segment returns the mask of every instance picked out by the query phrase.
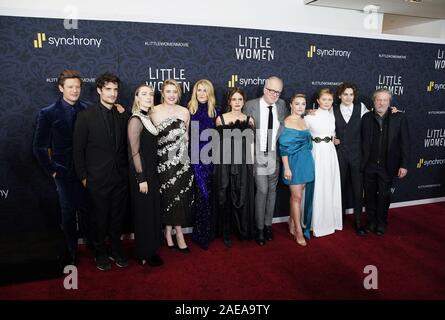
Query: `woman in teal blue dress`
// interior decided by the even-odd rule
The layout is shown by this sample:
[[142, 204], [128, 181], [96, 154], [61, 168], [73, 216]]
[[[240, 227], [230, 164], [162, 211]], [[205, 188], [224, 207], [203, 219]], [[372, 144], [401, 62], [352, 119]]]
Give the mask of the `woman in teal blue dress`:
[[[306, 99], [304, 95], [300, 94], [296, 94], [291, 99], [291, 114], [285, 119], [284, 123], [285, 127], [282, 132], [279, 139], [279, 149], [283, 164], [283, 182], [289, 186], [291, 195], [290, 200], [290, 210], [289, 229], [298, 244], [302, 246], [308, 245], [303, 237], [309, 238], [309, 234], [311, 225], [311, 220], [314, 173], [314, 163], [311, 151], [312, 147], [311, 135], [303, 118], [306, 106]], [[303, 220], [300, 224], [303, 190], [305, 195]]]

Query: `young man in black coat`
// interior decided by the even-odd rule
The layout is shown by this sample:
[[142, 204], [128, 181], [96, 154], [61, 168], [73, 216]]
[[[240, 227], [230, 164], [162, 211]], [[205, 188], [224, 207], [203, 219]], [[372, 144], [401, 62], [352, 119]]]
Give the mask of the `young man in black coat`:
[[[95, 234], [95, 253], [96, 265], [99, 270], [105, 271], [111, 268], [110, 259], [119, 267], [128, 267], [128, 261], [124, 254], [121, 239], [122, 227], [128, 194], [127, 124], [129, 117], [129, 112], [120, 113], [115, 104], [117, 98], [120, 81], [118, 77], [110, 73], [106, 73], [99, 76], [96, 80], [96, 86], [100, 99], [100, 103], [79, 113], [74, 130], [74, 161], [77, 174], [87, 192], [92, 216]], [[107, 247], [106, 240], [108, 235], [111, 245], [110, 251]]]

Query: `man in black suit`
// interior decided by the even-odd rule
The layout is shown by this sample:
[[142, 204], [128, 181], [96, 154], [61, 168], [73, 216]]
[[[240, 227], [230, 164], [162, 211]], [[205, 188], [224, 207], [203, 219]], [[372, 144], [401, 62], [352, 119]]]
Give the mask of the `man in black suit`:
[[362, 174], [360, 169], [361, 147], [361, 118], [369, 111], [363, 103], [357, 101], [358, 97], [356, 84], [344, 82], [337, 89], [337, 97], [341, 102], [333, 108], [335, 118], [336, 136], [335, 142], [339, 165], [341, 178], [342, 200], [342, 207], [343, 214], [345, 214], [348, 184], [352, 193], [353, 207], [356, 233], [360, 236], [366, 235], [365, 229], [361, 221], [363, 191]]
[[362, 163], [361, 167], [364, 173], [364, 187], [365, 193], [366, 211], [368, 215], [368, 221], [367, 232], [374, 232], [379, 235], [384, 235], [387, 224], [387, 218], [390, 201], [390, 190], [394, 176], [401, 178], [406, 177], [410, 152], [408, 123], [404, 114], [400, 112], [392, 113], [388, 110], [390, 105], [392, 95], [390, 91], [386, 89], [377, 89], [373, 95], [374, 111], [364, 115], [362, 119]]
[[56, 186], [61, 210], [62, 222], [62, 227], [70, 254], [70, 264], [75, 265], [77, 261], [77, 252], [78, 242], [77, 221], [87, 241], [92, 242], [84, 192], [82, 186], [75, 173], [73, 161], [73, 134], [74, 124], [78, 113], [87, 108], [86, 104], [79, 100], [81, 91], [81, 77], [77, 71], [67, 69], [62, 71], [58, 77], [58, 87], [63, 96], [52, 104], [40, 110], [33, 143], [33, 151], [39, 163], [46, 173], [53, 178]]
[[[99, 76], [96, 80], [96, 86], [100, 99], [99, 105], [91, 107], [79, 113], [74, 130], [74, 161], [77, 174], [87, 192], [90, 202], [90, 209], [94, 221], [95, 239], [95, 253], [96, 265], [99, 270], [105, 271], [111, 268], [110, 259], [119, 267], [128, 267], [128, 261], [123, 252], [121, 236], [124, 214], [126, 210], [128, 183], [127, 131], [128, 112], [119, 113], [115, 105], [120, 81], [118, 77], [110, 73], [106, 73]], [[111, 244], [111, 249], [109, 252], [106, 243], [107, 234]]]

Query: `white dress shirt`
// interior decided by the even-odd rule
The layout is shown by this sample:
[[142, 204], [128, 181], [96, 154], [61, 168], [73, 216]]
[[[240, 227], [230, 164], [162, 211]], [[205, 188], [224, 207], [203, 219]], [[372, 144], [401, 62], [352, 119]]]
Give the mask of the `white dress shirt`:
[[[354, 103], [349, 106], [347, 106], [342, 103], [340, 105], [340, 110], [343, 117], [346, 123], [348, 123], [352, 115]], [[363, 103], [361, 103], [361, 117], [363, 117], [363, 115], [369, 111]]]

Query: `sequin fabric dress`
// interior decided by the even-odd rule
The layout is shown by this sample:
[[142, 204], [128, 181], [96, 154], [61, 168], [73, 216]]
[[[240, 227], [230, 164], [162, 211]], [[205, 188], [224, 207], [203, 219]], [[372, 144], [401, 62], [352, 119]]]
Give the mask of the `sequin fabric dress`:
[[[216, 219], [211, 199], [212, 199], [213, 167], [213, 163], [204, 164], [200, 156], [202, 148], [211, 142], [199, 139], [199, 143], [193, 143], [191, 150], [192, 165], [195, 181], [194, 193], [195, 195], [195, 205], [194, 209], [195, 217], [195, 222], [193, 227], [192, 240], [205, 249], [207, 249], [210, 241], [215, 237], [215, 231]], [[208, 116], [208, 107], [207, 103], [203, 104], [199, 103], [198, 108], [195, 114], [191, 115], [191, 127], [193, 132], [199, 133], [199, 138], [204, 130], [208, 129], [215, 128], [215, 119]], [[215, 108], [217, 115], [221, 114], [219, 108]], [[206, 153], [205, 155], [211, 156], [211, 153]], [[199, 124], [199, 130], [197, 128]]]
[[193, 222], [192, 206], [194, 201], [193, 196], [193, 183], [194, 179], [190, 164], [190, 159], [188, 155], [188, 144], [186, 123], [183, 120], [176, 117], [164, 119], [157, 127], [159, 131], [158, 138], [158, 148], [157, 152], [158, 158], [158, 170], [160, 182], [161, 205], [162, 223], [166, 225], [172, 225], [191, 226]]

